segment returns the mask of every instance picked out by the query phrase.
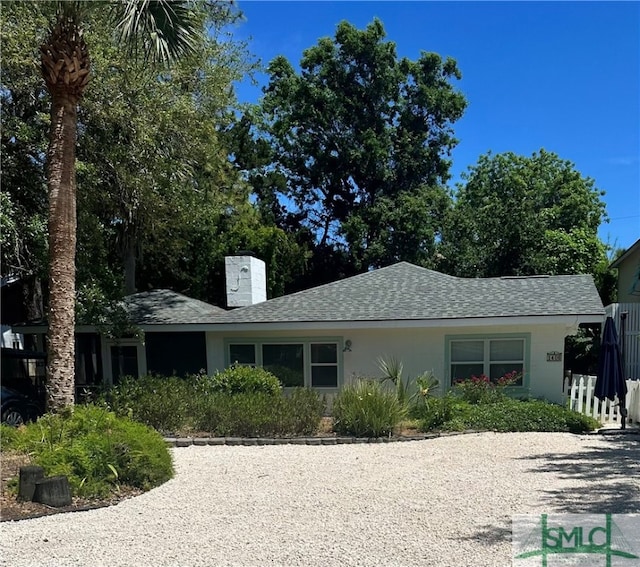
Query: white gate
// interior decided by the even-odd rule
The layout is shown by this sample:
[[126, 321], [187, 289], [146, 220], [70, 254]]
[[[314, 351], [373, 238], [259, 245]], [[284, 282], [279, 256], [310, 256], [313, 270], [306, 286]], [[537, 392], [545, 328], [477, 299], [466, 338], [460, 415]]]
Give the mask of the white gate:
[[[613, 402], [607, 399], [601, 400], [595, 396], [594, 392], [596, 380], [596, 376], [574, 375], [569, 392], [569, 408], [576, 412], [591, 416], [602, 423], [621, 423], [619, 401], [617, 397]], [[627, 380], [627, 394], [626, 399], [627, 423], [640, 424], [640, 380]]]

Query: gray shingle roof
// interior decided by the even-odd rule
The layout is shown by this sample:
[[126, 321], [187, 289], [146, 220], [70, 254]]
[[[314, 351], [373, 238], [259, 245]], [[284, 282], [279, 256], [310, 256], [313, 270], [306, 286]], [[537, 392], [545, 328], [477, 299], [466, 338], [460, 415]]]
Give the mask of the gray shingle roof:
[[156, 290], [134, 294], [125, 298], [125, 306], [136, 324], [186, 324], [322, 322], [421, 320], [568, 315], [592, 315], [598, 318], [605, 313], [591, 276], [583, 275], [516, 277], [467, 279], [447, 275], [402, 262], [391, 266], [251, 306], [229, 311], [169, 290]]
[[134, 324], [198, 324], [215, 322], [220, 316], [226, 314], [225, 310], [207, 303], [200, 301], [166, 289], [158, 289], [134, 294], [123, 298], [124, 305]]
[[391, 266], [230, 312], [216, 321], [233, 323], [301, 322], [359, 321], [422, 320], [465, 318], [510, 317], [560, 315], [603, 315], [604, 310], [591, 276], [581, 275], [518, 277], [471, 279], [449, 276], [407, 263], [403, 262]]

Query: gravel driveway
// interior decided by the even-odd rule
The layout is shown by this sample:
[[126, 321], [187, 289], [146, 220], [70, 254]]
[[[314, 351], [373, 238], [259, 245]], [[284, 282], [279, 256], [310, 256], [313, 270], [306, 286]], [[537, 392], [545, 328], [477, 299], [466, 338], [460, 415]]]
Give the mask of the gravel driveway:
[[510, 522], [512, 514], [538, 514], [543, 512], [640, 513], [640, 436], [611, 437], [540, 433], [504, 434], [482, 433], [402, 443], [324, 446], [230, 446], [173, 448], [177, 477], [157, 489], [113, 507], [0, 524], [0, 566], [96, 566], [115, 567], [300, 565], [305, 566], [502, 566], [511, 565]]

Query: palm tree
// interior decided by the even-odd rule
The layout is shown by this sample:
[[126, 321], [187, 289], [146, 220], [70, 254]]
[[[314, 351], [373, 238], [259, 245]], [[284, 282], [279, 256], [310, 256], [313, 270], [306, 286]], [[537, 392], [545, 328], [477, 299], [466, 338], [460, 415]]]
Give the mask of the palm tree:
[[49, 218], [49, 301], [48, 322], [47, 409], [56, 412], [74, 404], [74, 367], [76, 200], [75, 152], [77, 136], [77, 108], [90, 77], [89, 48], [83, 37], [83, 26], [93, 9], [109, 9], [115, 28], [117, 39], [128, 45], [132, 56], [143, 55], [146, 60], [167, 63], [194, 49], [199, 31], [187, 2], [167, 0], [113, 0], [109, 2], [81, 1], [57, 2], [54, 20], [47, 39], [41, 47], [41, 71], [51, 98], [51, 119], [49, 148], [47, 156], [48, 168]]

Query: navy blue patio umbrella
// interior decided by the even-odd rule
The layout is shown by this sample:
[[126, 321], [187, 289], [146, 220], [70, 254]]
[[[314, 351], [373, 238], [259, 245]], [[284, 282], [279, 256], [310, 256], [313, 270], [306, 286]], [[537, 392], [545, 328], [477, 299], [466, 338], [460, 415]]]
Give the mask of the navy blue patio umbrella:
[[622, 429], [626, 429], [626, 398], [627, 388], [623, 370], [621, 351], [615, 324], [615, 323], [610, 315], [606, 320], [602, 336], [597, 377], [595, 388], [595, 396], [602, 400], [607, 398], [612, 401], [617, 397], [620, 405], [621, 423]]

